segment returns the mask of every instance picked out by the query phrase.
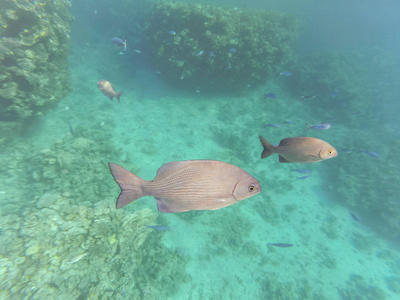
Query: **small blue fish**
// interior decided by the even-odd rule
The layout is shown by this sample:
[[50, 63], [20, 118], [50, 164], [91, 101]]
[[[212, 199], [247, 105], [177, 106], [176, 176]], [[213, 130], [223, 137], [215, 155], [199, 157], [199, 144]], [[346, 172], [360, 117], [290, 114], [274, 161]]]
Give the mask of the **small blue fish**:
[[214, 55], [214, 51], [210, 51], [212, 52], [209, 52], [209, 57], [213, 57]]
[[205, 53], [204, 52], [203, 50], [194, 55], [196, 56], [200, 56]]
[[230, 48], [228, 51], [228, 53], [236, 53], [237, 51], [237, 49], [235, 48]]
[[269, 98], [276, 98], [276, 94], [273, 92], [271, 92], [263, 95], [265, 96], [263, 97], [264, 99]]
[[120, 47], [123, 47], [124, 49], [125, 52], [126, 50], [127, 44], [127, 40], [124, 40], [124, 42], [121, 38], [117, 37], [113, 37], [111, 40], [114, 44]]
[[287, 243], [268, 243], [268, 246], [274, 246], [284, 248], [292, 247], [294, 245]]
[[353, 220], [357, 221], [358, 223], [359, 220], [357, 216], [352, 213], [349, 213]]
[[356, 153], [364, 153], [373, 158], [379, 159], [382, 158], [381, 155], [380, 155], [377, 153], [369, 151], [361, 150]]
[[160, 231], [165, 231], [170, 229], [170, 227], [168, 226], [157, 226], [159, 225], [151, 226], [145, 225], [145, 227]]
[[280, 76], [284, 76], [287, 77], [292, 75], [292, 73], [288, 71], [284, 71], [286, 72], [280, 72]]
[[290, 170], [293, 171], [304, 174], [309, 174], [313, 172], [311, 170], [303, 169], [294, 169]]
[[74, 131], [72, 126], [71, 121], [68, 121], [70, 132], [73, 137], [74, 135]]
[[313, 175], [307, 175], [302, 177], [296, 178], [299, 179], [306, 179], [312, 176]]
[[175, 36], [176, 34], [176, 32], [172, 30], [168, 31], [168, 34], [172, 36]]
[[338, 152], [351, 153], [354, 151], [351, 149], [343, 149]]
[[316, 95], [302, 95], [301, 98], [304, 99], [312, 99], [316, 98]]
[[327, 129], [331, 128], [331, 124], [327, 123], [322, 123], [317, 125], [311, 126], [307, 123], [306, 124], [307, 128], [303, 131], [306, 131], [310, 129], [317, 130], [327, 130]]
[[273, 123], [269, 124], [264, 124], [263, 126], [264, 128], [268, 126], [269, 127], [277, 128], [281, 127], [281, 125], [276, 123]]

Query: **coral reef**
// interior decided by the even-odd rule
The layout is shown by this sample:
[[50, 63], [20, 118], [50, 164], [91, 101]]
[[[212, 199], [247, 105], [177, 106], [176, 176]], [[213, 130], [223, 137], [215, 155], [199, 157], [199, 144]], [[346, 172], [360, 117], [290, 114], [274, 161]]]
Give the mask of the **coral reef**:
[[202, 90], [226, 91], [239, 89], [247, 85], [265, 81], [274, 72], [279, 73], [278, 69], [293, 59], [292, 47], [297, 38], [297, 23], [292, 16], [286, 14], [268, 11], [252, 10], [246, 10], [238, 8], [208, 6], [187, 4], [178, 2], [156, 2], [150, 14], [144, 32], [149, 48], [153, 50], [155, 68], [160, 71], [162, 78], [182, 87], [198, 88]]
[[[76, 134], [57, 141], [54, 145], [37, 153], [28, 145], [21, 146], [15, 151], [7, 151], [7, 159], [1, 161], [1, 179], [7, 184], [20, 187], [20, 194], [16, 195], [11, 189], [3, 191], [4, 207], [1, 212], [0, 226], [3, 230], [0, 239], [0, 243], [5, 246], [0, 249], [0, 299], [32, 298], [37, 299], [71, 298], [76, 299], [96, 299], [102, 298], [117, 299], [127, 297], [131, 299], [158, 299], [172, 296], [178, 291], [178, 285], [172, 286], [171, 282], [181, 283], [190, 280], [185, 271], [186, 258], [179, 252], [166, 248], [162, 243], [162, 232], [150, 230], [143, 225], [148, 224], [166, 223], [156, 211], [144, 208], [133, 211], [115, 209], [115, 197], [118, 193], [118, 189], [108, 172], [107, 160], [122, 156], [121, 151], [115, 149], [111, 142], [111, 133], [103, 130], [80, 130]], [[17, 203], [15, 198], [21, 198]]]
[[347, 282], [347, 288], [339, 291], [343, 299], [355, 300], [360, 299], [360, 295], [362, 295], [362, 299], [371, 300], [383, 300], [387, 298], [383, 290], [376, 286], [371, 285], [370, 283], [365, 280], [362, 276], [358, 275], [352, 275]]
[[30, 117], [45, 114], [45, 108], [63, 98], [71, 89], [69, 82], [69, 73], [67, 61], [70, 51], [69, 40], [70, 24], [72, 17], [68, 10], [70, 2], [66, 0], [40, 1], [17, 0], [12, 1], [0, 0], [0, 129], [4, 136], [23, 128], [24, 124]]

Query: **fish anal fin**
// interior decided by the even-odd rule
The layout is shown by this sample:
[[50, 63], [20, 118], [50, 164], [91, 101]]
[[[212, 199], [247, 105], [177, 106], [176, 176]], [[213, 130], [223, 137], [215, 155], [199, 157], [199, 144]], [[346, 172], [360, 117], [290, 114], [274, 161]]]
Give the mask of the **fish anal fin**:
[[173, 213], [189, 211], [187, 209], [183, 209], [175, 207], [172, 206], [167, 203], [162, 199], [158, 198], [155, 198], [157, 202], [158, 209], [160, 212], [167, 213]]
[[107, 97], [112, 101], [113, 101], [114, 96], [110, 95], [110, 96]]
[[284, 156], [279, 155], [279, 162], [284, 163], [290, 163], [290, 161], [289, 161], [283, 157]]

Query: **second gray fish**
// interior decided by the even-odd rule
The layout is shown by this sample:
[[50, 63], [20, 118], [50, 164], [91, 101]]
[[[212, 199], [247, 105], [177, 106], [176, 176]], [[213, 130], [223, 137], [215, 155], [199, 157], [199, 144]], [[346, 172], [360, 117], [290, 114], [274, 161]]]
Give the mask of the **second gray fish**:
[[240, 168], [224, 162], [209, 160], [189, 160], [187, 161], [177, 161], [168, 163], [159, 168], [156, 177], [151, 181], [147, 181], [142, 179], [118, 165], [113, 163], [109, 163], [110, 170], [115, 180], [121, 188], [121, 192], [117, 200], [116, 208], [120, 208], [144, 196], [152, 196], [156, 199], [159, 211], [166, 213], [184, 212], [194, 210], [216, 210], [233, 204], [258, 194], [261, 190], [258, 180]]

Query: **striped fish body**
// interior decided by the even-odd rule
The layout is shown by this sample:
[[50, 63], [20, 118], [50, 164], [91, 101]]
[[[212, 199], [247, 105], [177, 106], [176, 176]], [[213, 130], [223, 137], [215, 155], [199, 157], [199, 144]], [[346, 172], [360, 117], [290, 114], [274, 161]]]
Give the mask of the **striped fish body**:
[[188, 161], [171, 162], [164, 165], [157, 171], [157, 175], [153, 181], [146, 181], [140, 178], [119, 166], [114, 164], [109, 164], [110, 168], [115, 180], [119, 183], [122, 191], [117, 201], [117, 208], [124, 206], [137, 199], [143, 196], [151, 196], [155, 197], [157, 202], [159, 211], [167, 213], [191, 211], [192, 210], [213, 210], [225, 207], [250, 197], [260, 192], [261, 188], [258, 181], [252, 176], [243, 170], [233, 165], [221, 161], [203, 160], [192, 160]]

